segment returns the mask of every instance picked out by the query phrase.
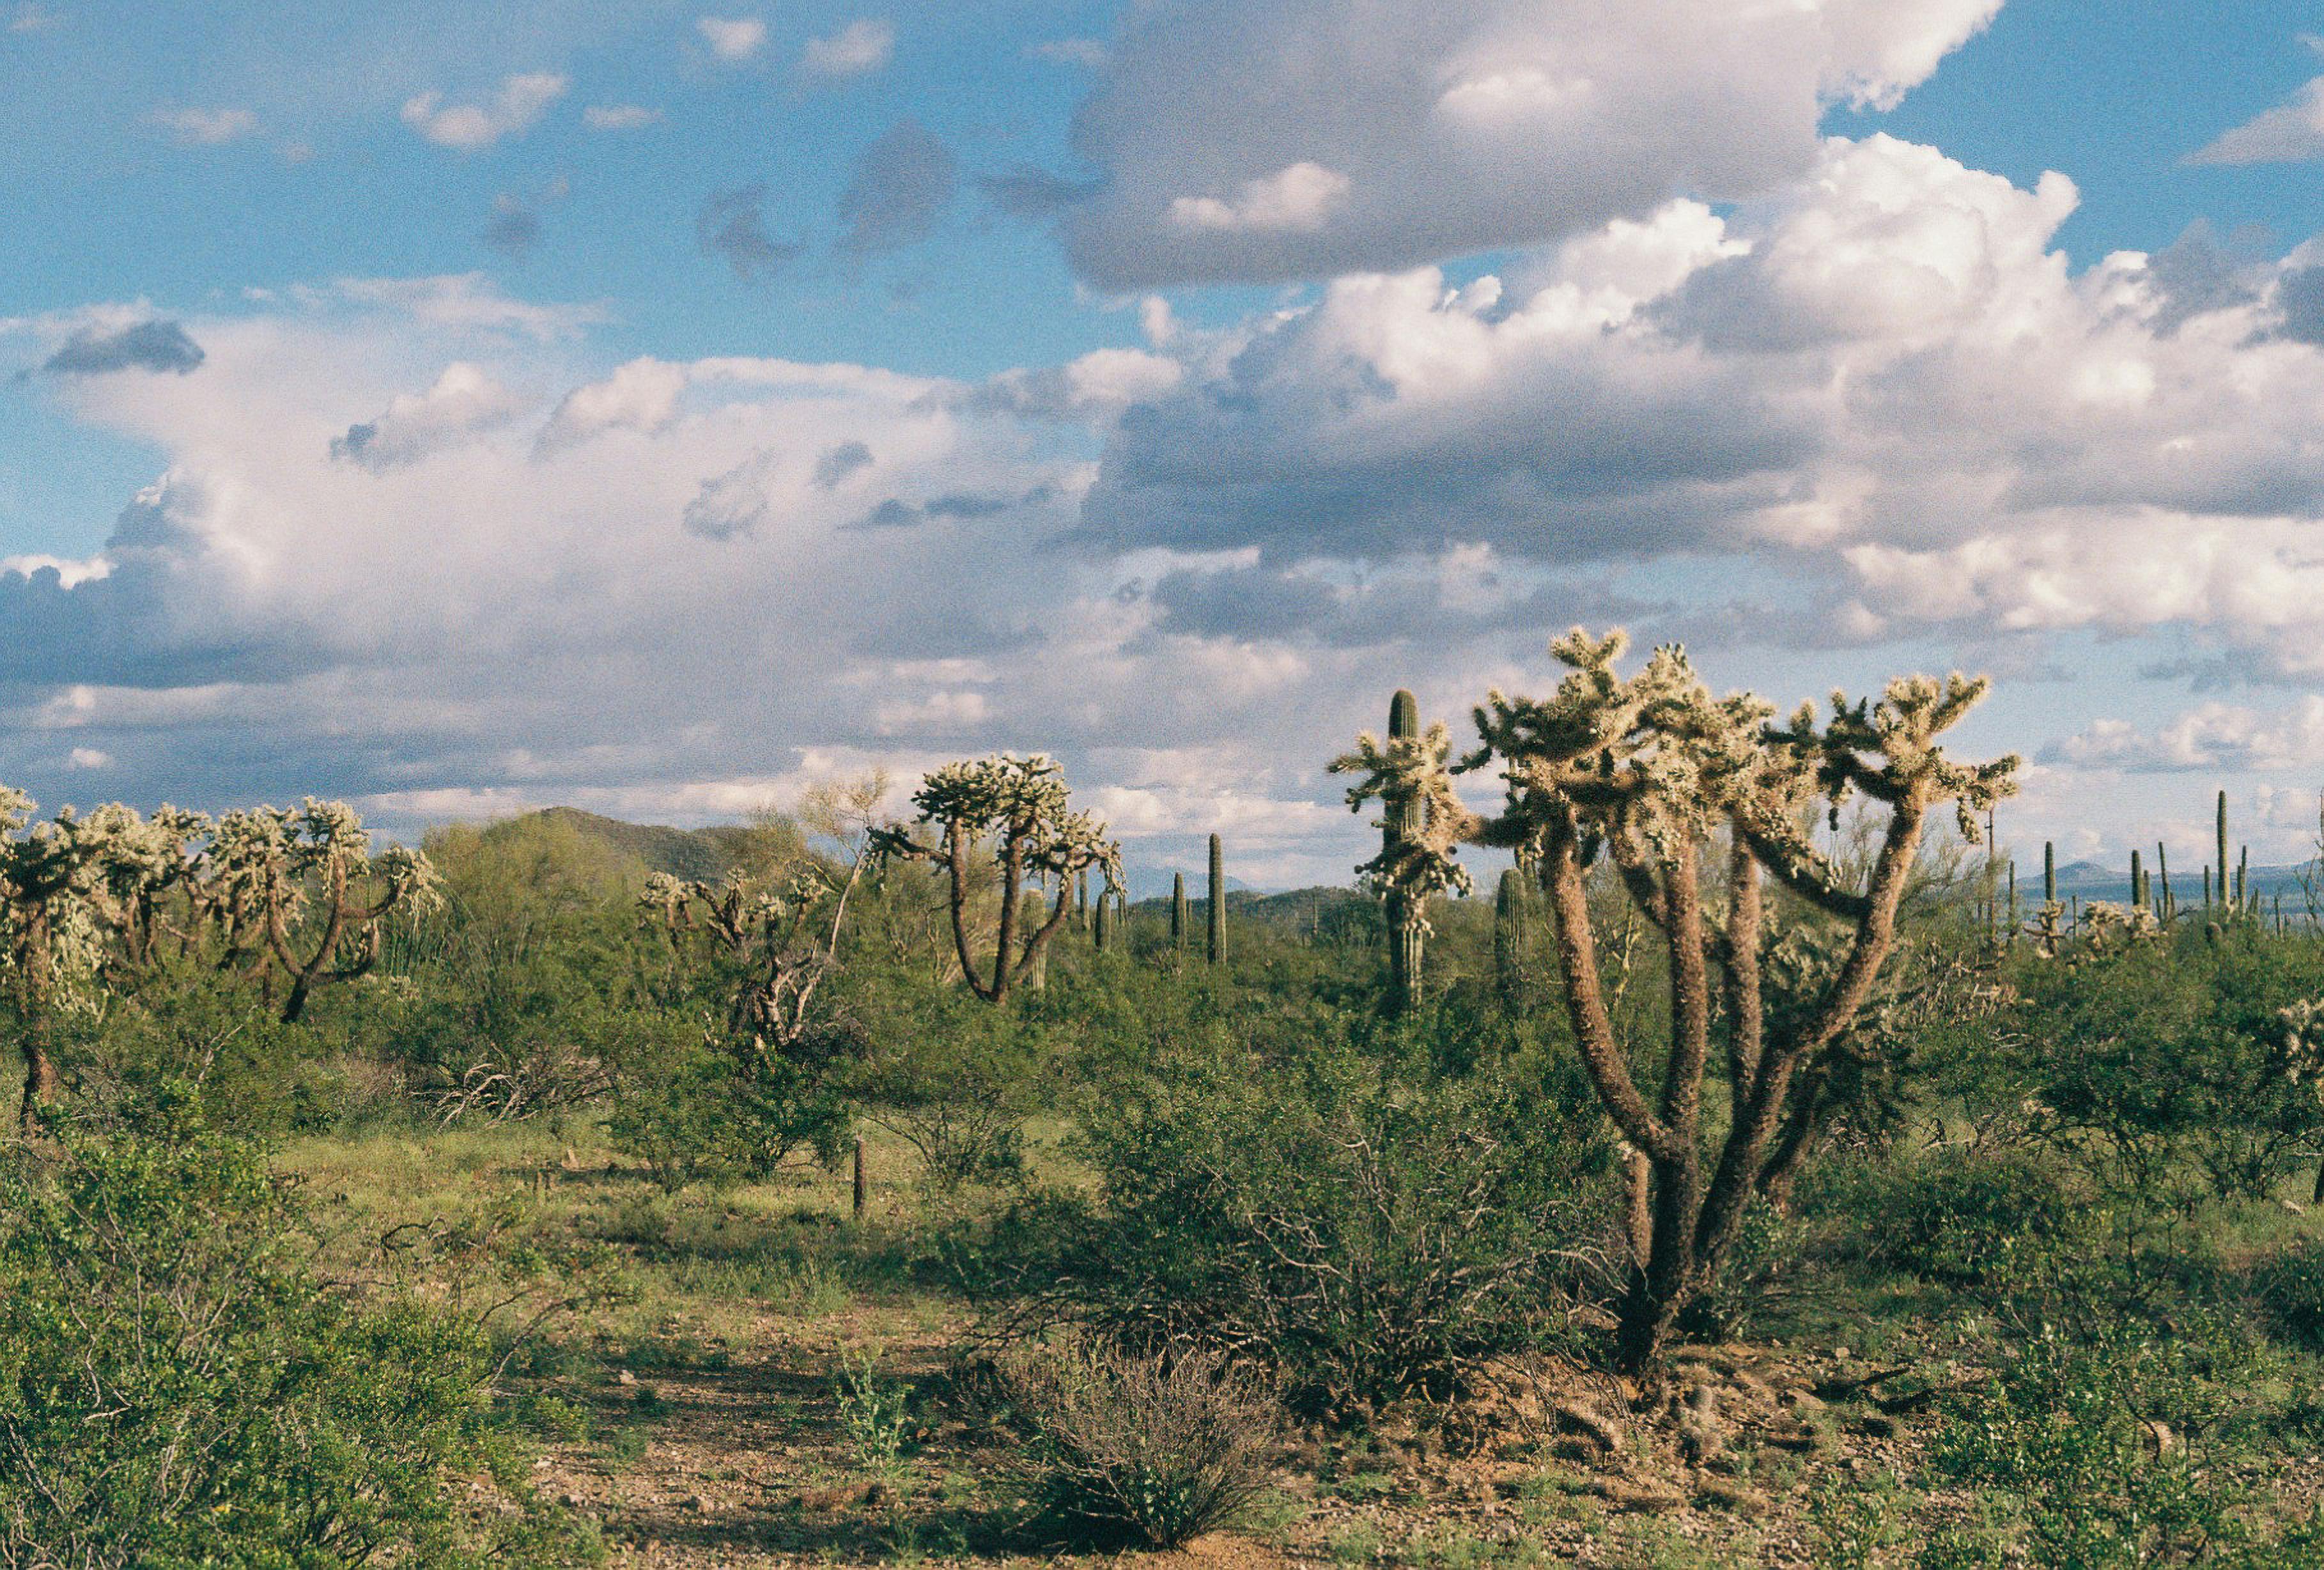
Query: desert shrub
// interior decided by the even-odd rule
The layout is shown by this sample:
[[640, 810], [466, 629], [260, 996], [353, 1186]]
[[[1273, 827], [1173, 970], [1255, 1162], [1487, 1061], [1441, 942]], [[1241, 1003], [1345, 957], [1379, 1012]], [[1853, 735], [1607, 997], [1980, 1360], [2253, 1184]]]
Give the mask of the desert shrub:
[[251, 989], [206, 968], [154, 972], [103, 1008], [63, 1020], [59, 1049], [77, 1106], [118, 1123], [159, 1105], [198, 1106], [204, 1122], [224, 1131], [257, 1139], [330, 1128], [350, 1113], [363, 1096], [337, 1064], [337, 1042], [308, 1023], [285, 1024]]
[[2273, 1332], [2284, 1340], [2310, 1351], [2324, 1352], [2324, 1244], [2313, 1240], [2302, 1240], [2267, 1255], [2252, 1271], [2253, 1292]]
[[1533, 1343], [1563, 1327], [1576, 1283], [1586, 1276], [1610, 1156], [1594, 1106], [1577, 1095], [1541, 1091], [1538, 1063], [1497, 1076], [1444, 1077], [1406, 1059], [1375, 1057], [1328, 1039], [1291, 1062], [1178, 1058], [1088, 1125], [1076, 1148], [1100, 1178], [1095, 1196], [1052, 1193], [1028, 1199], [1009, 1229], [1020, 1263], [1002, 1279], [1020, 1314], [1078, 1321], [1112, 1343], [1140, 1351], [1204, 1347], [1259, 1360], [1278, 1371], [1289, 1399], [1308, 1410], [1343, 1410], [1414, 1392], [1451, 1390], [1477, 1359]]
[[2288, 1172], [2315, 1157], [2324, 1118], [2314, 1084], [2287, 1057], [2282, 1009], [2324, 992], [2316, 945], [2268, 941], [2245, 931], [2215, 945], [2144, 943], [2023, 966], [2012, 1020], [1996, 1037], [1996, 1090], [2024, 1098], [2034, 1130], [2105, 1187], [2143, 1203], [2191, 1204], [2202, 1195], [2263, 1196]]
[[2089, 1218], [2055, 1165], [2027, 1150], [1975, 1150], [1944, 1147], [1884, 1160], [1864, 1159], [1832, 1168], [1802, 1197], [1803, 1207], [1840, 1214], [1855, 1232], [1857, 1246], [1882, 1263], [1944, 1285], [1965, 1287], [2015, 1280], [2026, 1257], [2050, 1250], [2084, 1227]]
[[622, 1046], [605, 1127], [614, 1149], [642, 1160], [654, 1181], [671, 1193], [695, 1183], [764, 1177], [804, 1151], [827, 1165], [838, 1160], [852, 1115], [851, 1104], [822, 1065], [774, 1053], [740, 1054], [709, 1041], [700, 1022], [669, 1013], [635, 1015]]
[[2211, 1316], [2181, 1313], [2167, 1331], [2128, 1316], [2106, 1316], [2072, 1329], [2054, 1324], [2010, 1344], [1982, 1387], [1953, 1405], [1932, 1444], [1932, 1462], [1939, 1476], [1984, 1490], [2034, 1564], [2101, 1567], [2196, 1562], [2276, 1562], [2251, 1512], [2252, 1501], [2221, 1456], [2200, 1453], [2232, 1395], [2244, 1361], [2232, 1329]]
[[1193, 1349], [1170, 1356], [1132, 1356], [1084, 1344], [1038, 1353], [1012, 1370], [1006, 1384], [1015, 1414], [1033, 1436], [1041, 1470], [1041, 1519], [1080, 1538], [1130, 1538], [1156, 1547], [1175, 1547], [1203, 1533], [1237, 1524], [1264, 1495], [1281, 1418], [1262, 1381], [1213, 1353]]
[[899, 1135], [919, 1153], [928, 1179], [940, 1188], [1015, 1178], [1023, 1173], [1024, 1124], [1053, 1100], [1059, 1058], [1056, 1028], [1015, 1004], [997, 1010], [960, 990], [937, 988], [890, 972], [855, 995], [871, 1044], [853, 1083], [871, 1121]]
[[[294, 1196], [272, 1178], [255, 1149], [184, 1119], [162, 1132], [97, 1137], [68, 1131], [51, 1156], [20, 1155], [0, 1176], [0, 1564], [99, 1567], [216, 1565], [294, 1567], [565, 1563], [571, 1547], [534, 1506], [484, 1397], [491, 1365], [479, 1329], [415, 1304], [361, 1305], [325, 1284], [309, 1264], [315, 1248]], [[497, 1509], [472, 1510], [471, 1487], [489, 1476], [501, 1482]]]

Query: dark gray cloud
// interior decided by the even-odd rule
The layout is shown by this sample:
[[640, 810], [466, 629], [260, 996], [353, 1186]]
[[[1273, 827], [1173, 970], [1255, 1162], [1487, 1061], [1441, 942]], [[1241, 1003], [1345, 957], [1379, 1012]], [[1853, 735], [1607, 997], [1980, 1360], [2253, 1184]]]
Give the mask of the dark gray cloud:
[[697, 239], [706, 253], [724, 259], [742, 282], [755, 282], [770, 277], [798, 255], [805, 249], [801, 243], [774, 241], [766, 231], [763, 212], [767, 193], [764, 184], [756, 184], [711, 194], [696, 213]]
[[852, 476], [874, 463], [873, 456], [868, 446], [861, 440], [850, 440], [831, 446], [820, 454], [815, 466], [814, 483], [819, 489], [834, 489]]
[[837, 246], [843, 254], [860, 260], [927, 239], [954, 199], [958, 183], [958, 163], [951, 151], [916, 120], [908, 116], [899, 121], [861, 153], [849, 183], [839, 200], [836, 213], [844, 228]]
[[1102, 193], [1106, 183], [1100, 178], [1075, 180], [1030, 165], [1019, 165], [1001, 173], [978, 177], [977, 189], [991, 205], [1012, 216], [1031, 220], [1046, 219]]
[[2156, 330], [2168, 337], [2187, 321], [2206, 313], [2246, 305], [2257, 300], [2269, 265], [2265, 255], [2266, 236], [2255, 227], [2241, 228], [2222, 239], [2208, 221], [2197, 219], [2170, 245], [2150, 255], [2147, 272], [2162, 303], [2153, 321]]
[[505, 192], [496, 199], [492, 215], [480, 236], [486, 245], [519, 262], [527, 258], [537, 245], [542, 234], [540, 217], [524, 199]]
[[855, 531], [908, 528], [932, 522], [968, 522], [998, 514], [1016, 506], [1038, 506], [1056, 499], [1053, 488], [1042, 486], [1020, 495], [1005, 494], [951, 493], [917, 503], [890, 497], [847, 528]]
[[106, 333], [91, 328], [77, 333], [41, 367], [51, 375], [92, 375], [138, 368], [155, 373], [189, 374], [203, 364], [207, 356], [177, 321], [152, 319]]

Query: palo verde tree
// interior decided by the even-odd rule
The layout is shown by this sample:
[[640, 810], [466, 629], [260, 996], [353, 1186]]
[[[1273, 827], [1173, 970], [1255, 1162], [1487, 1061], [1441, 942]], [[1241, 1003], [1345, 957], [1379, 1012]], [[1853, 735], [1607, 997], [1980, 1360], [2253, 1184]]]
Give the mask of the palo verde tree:
[[263, 807], [229, 813], [217, 821], [207, 854], [198, 898], [218, 933], [221, 969], [240, 969], [257, 978], [271, 1002], [277, 969], [289, 984], [281, 1016], [286, 1023], [300, 1020], [315, 987], [366, 974], [379, 960], [382, 921], [395, 909], [425, 909], [438, 900], [438, 875], [422, 853], [400, 845], [374, 854], [357, 814], [347, 804], [309, 798], [296, 809]]
[[[1013, 987], [1034, 975], [1050, 941], [1072, 911], [1075, 878], [1085, 870], [1102, 873], [1107, 898], [1121, 891], [1119, 845], [1106, 837], [1103, 822], [1071, 809], [1061, 766], [1043, 754], [995, 756], [951, 763], [927, 775], [911, 799], [918, 815], [914, 824], [885, 826], [872, 836], [882, 859], [924, 861], [943, 869], [948, 879], [950, 916], [956, 954], [966, 984], [977, 996], [996, 1003], [1006, 1000]], [[973, 952], [970, 897], [979, 858], [989, 861], [999, 873], [998, 927], [989, 964]], [[1047, 882], [1056, 891], [1043, 917], [1023, 911], [1023, 895], [1032, 881]]]
[[[1352, 808], [1375, 799], [1419, 820], [1364, 872], [1406, 896], [1467, 882], [1451, 858], [1462, 842], [1512, 849], [1546, 890], [1563, 991], [1582, 1058], [1602, 1105], [1639, 1159], [1631, 1272], [1618, 1313], [1618, 1356], [1632, 1369], [1652, 1361], [1675, 1319], [1721, 1269], [1754, 1198], [1785, 1185], [1810, 1147], [1815, 1098], [1798, 1093], [1866, 1007], [1896, 938], [1897, 913], [1932, 815], [1950, 805], [1965, 838], [1979, 841], [1979, 815], [2014, 790], [2015, 756], [1980, 764], [1955, 763], [1935, 743], [1987, 690], [1983, 679], [1900, 678], [1877, 703], [1835, 697], [1821, 725], [1812, 705], [1779, 726], [1771, 706], [1748, 693], [1714, 699], [1677, 647], [1660, 648], [1635, 676], [1617, 670], [1625, 636], [1593, 640], [1577, 628], [1551, 647], [1569, 672], [1546, 701], [1493, 694], [1474, 713], [1482, 745], [1454, 767], [1443, 727], [1384, 745], [1369, 734], [1333, 769], [1362, 776], [1348, 794]], [[1667, 947], [1671, 1014], [1657, 1097], [1650, 1101], [1620, 1046], [1607, 1006], [1589, 900], [1589, 874], [1605, 864]], [[1766, 878], [1793, 895], [1792, 914], [1840, 925], [1843, 956], [1821, 1000], [1770, 1025], [1761, 969], [1771, 942]], [[1860, 796], [1886, 816], [1867, 870], [1853, 879], [1813, 847], [1807, 825]], [[1454, 795], [1452, 774], [1498, 763], [1506, 790], [1500, 814], [1473, 814]], [[1730, 1108], [1723, 1131], [1705, 1129], [1705, 1092], [1717, 1009]], [[1707, 878], [1705, 863], [1724, 854], [1723, 879]]]

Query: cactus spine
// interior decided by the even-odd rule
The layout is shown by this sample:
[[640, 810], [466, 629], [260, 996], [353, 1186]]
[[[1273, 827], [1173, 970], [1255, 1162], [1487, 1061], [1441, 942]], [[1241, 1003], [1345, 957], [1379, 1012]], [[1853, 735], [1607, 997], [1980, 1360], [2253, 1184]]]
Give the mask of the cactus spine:
[[1222, 840], [1217, 834], [1209, 836], [1209, 892], [1207, 916], [1208, 936], [1208, 962], [1213, 965], [1224, 963], [1226, 943], [1225, 900], [1225, 882]]
[[1170, 940], [1174, 951], [1182, 956], [1187, 951], [1190, 939], [1190, 913], [1183, 873], [1174, 873], [1170, 921]]
[[1505, 996], [1514, 1001], [1521, 995], [1526, 929], [1524, 876], [1514, 867], [1502, 871], [1497, 889], [1495, 925], [1495, 954], [1497, 978]]

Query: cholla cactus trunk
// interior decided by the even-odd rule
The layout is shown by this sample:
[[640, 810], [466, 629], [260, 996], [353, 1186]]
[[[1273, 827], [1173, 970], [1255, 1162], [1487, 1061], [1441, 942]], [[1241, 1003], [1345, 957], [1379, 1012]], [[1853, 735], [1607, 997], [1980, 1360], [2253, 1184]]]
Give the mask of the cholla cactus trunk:
[[1207, 959], [1211, 965], [1223, 964], [1226, 953], [1225, 882], [1222, 840], [1217, 834], [1209, 836], [1209, 889], [1207, 916], [1208, 937]]
[[1190, 909], [1183, 873], [1174, 873], [1170, 920], [1170, 939], [1173, 949], [1182, 956], [1186, 953], [1191, 938]]
[[1497, 980], [1505, 997], [1513, 1002], [1522, 1001], [1526, 928], [1524, 876], [1514, 867], [1503, 870], [1496, 891], [1495, 953]]
[[[1389, 952], [1392, 1005], [1400, 1012], [1417, 1003], [1422, 993], [1425, 936], [1425, 898], [1392, 888], [1384, 904]], [[1392, 859], [1425, 827], [1425, 806], [1415, 794], [1387, 802], [1382, 832], [1384, 858]], [[1398, 689], [1392, 697], [1388, 734], [1390, 746], [1416, 743], [1421, 736], [1416, 700], [1408, 689]]]

